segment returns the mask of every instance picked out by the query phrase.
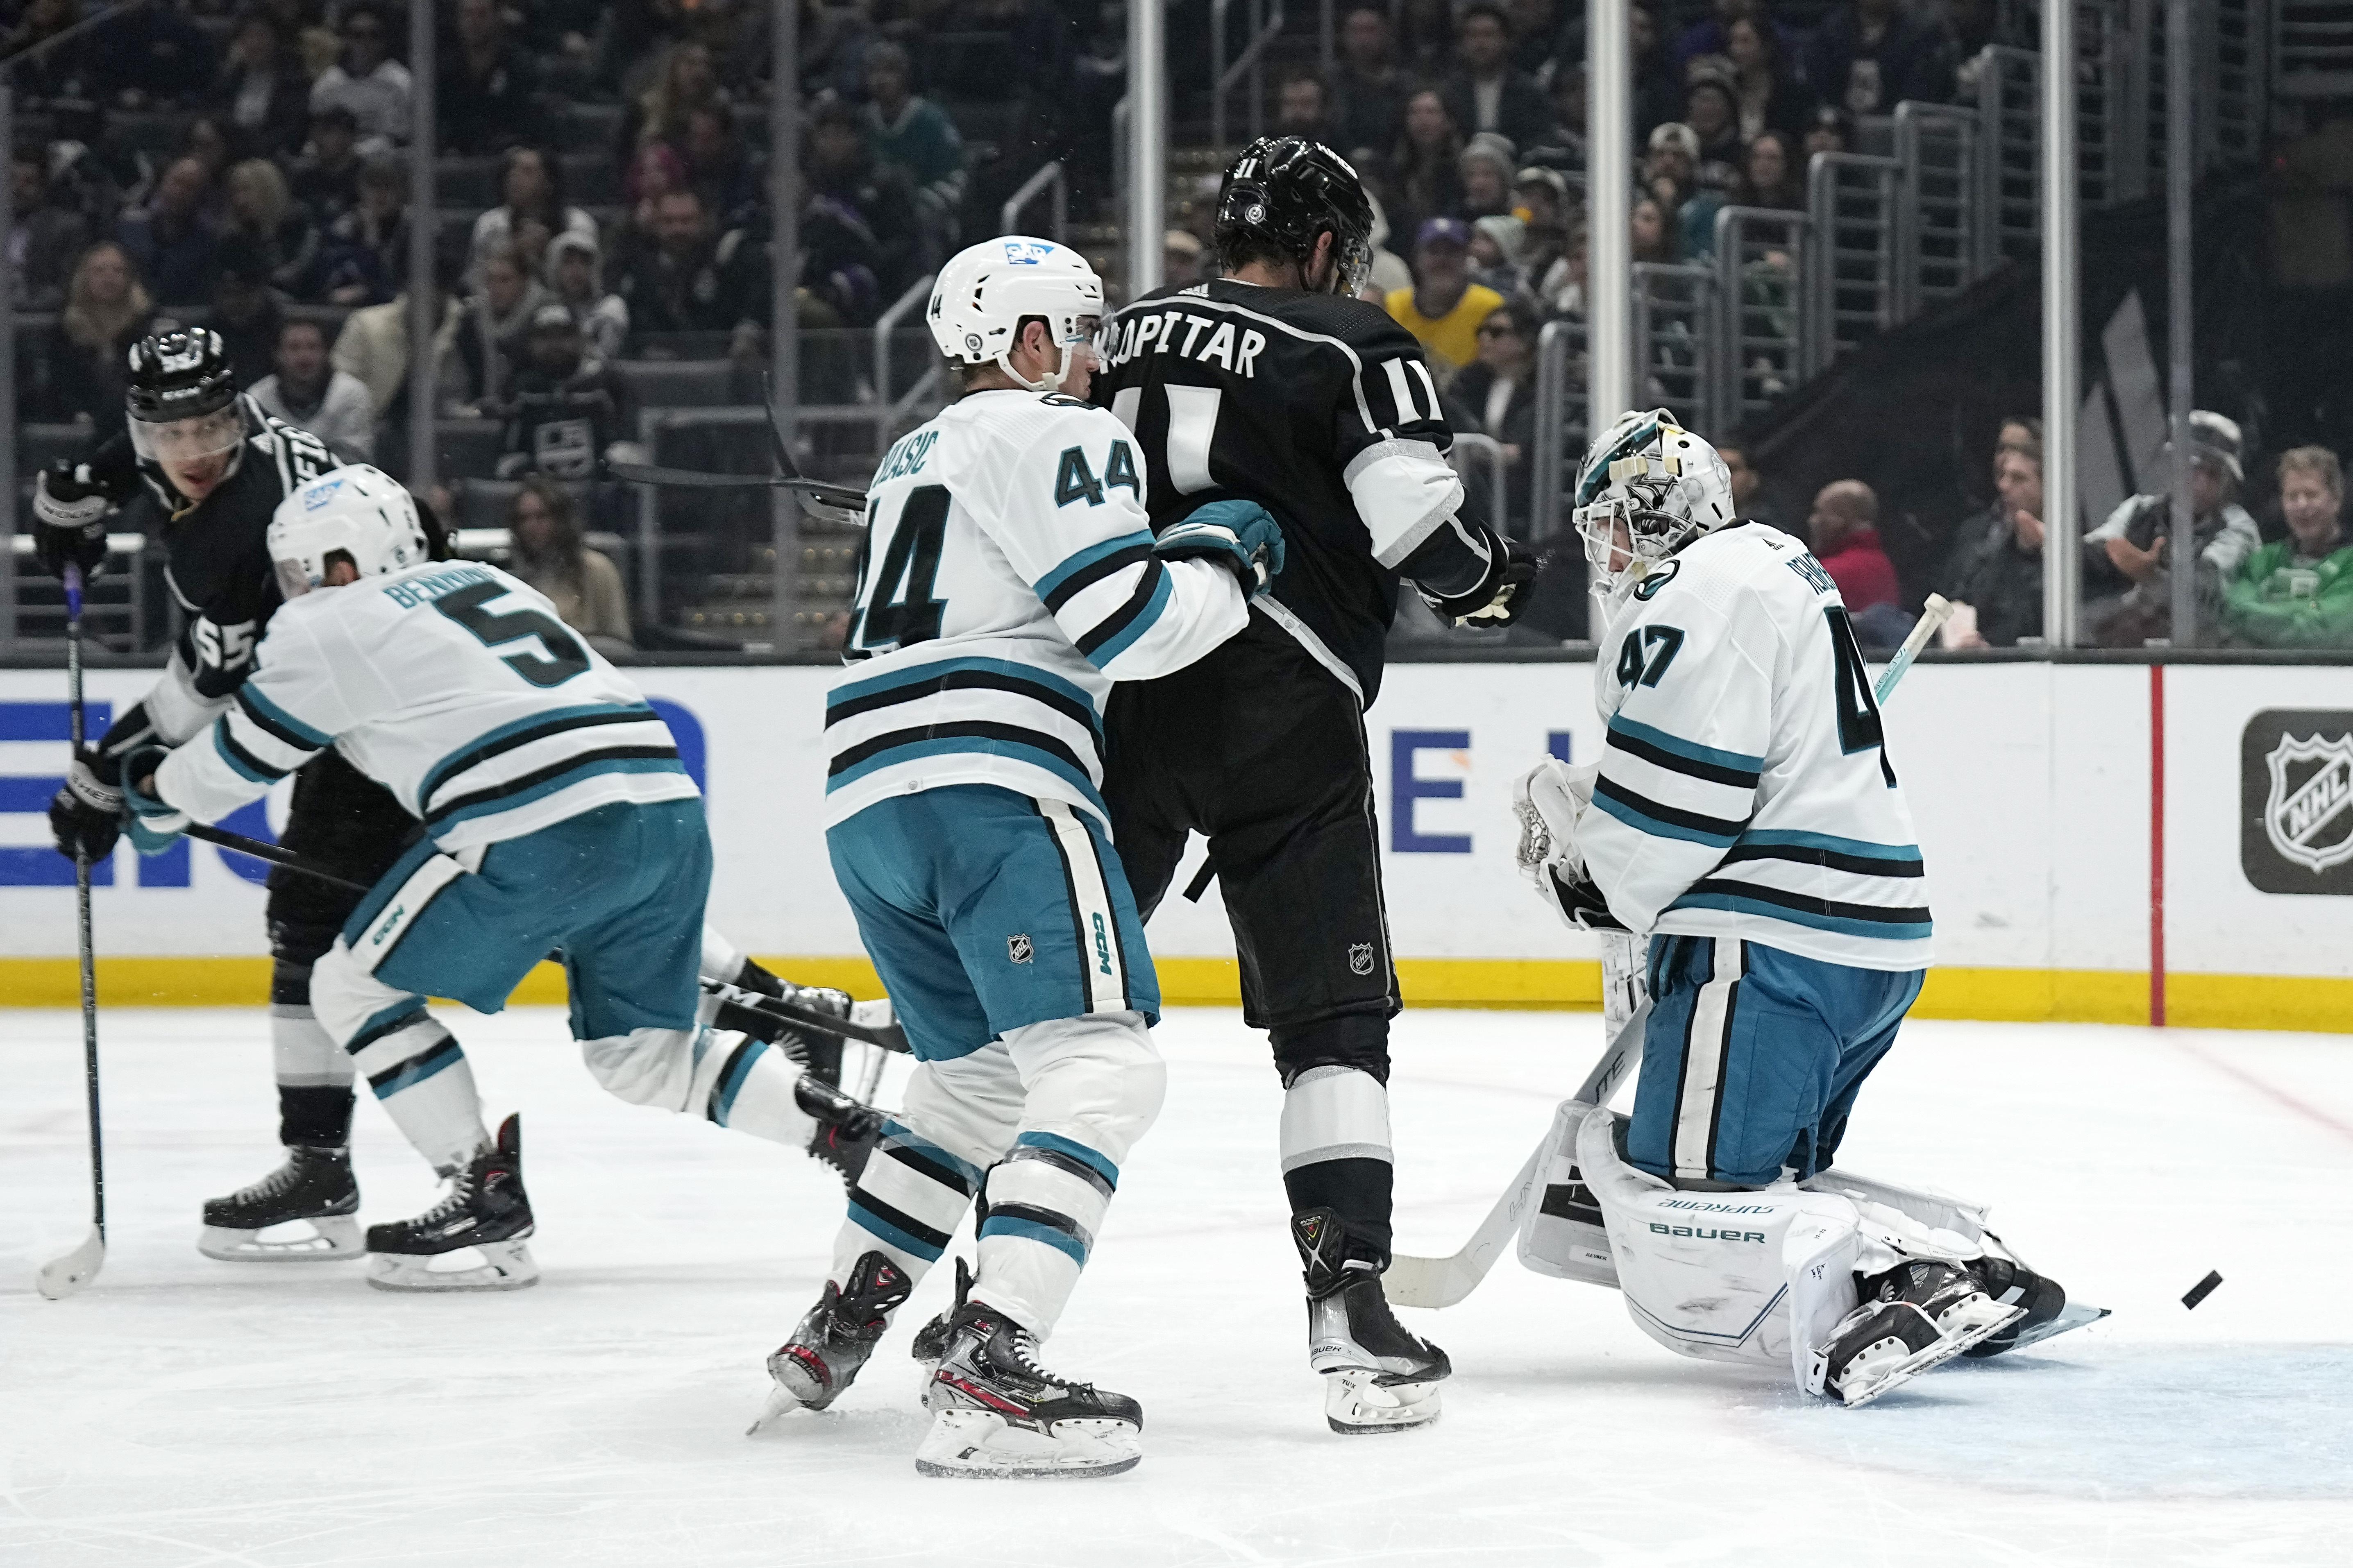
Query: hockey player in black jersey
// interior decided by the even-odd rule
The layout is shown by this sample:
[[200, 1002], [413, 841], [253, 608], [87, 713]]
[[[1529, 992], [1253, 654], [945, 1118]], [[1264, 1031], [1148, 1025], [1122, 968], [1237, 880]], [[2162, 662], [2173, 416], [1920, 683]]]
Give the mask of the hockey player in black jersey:
[[1369, 266], [1372, 210], [1354, 169], [1327, 147], [1290, 136], [1253, 142], [1225, 173], [1214, 233], [1223, 279], [1145, 296], [1106, 325], [1093, 394], [1135, 432], [1146, 450], [1153, 527], [1261, 507], [1276, 517], [1289, 547], [1285, 567], [1240, 634], [1179, 674], [1115, 688], [1106, 716], [1105, 800], [1145, 916], [1166, 893], [1191, 831], [1204, 833], [1239, 949], [1246, 1021], [1269, 1032], [1286, 1092], [1280, 1142], [1293, 1237], [1306, 1268], [1312, 1366], [1326, 1375], [1326, 1416], [1336, 1432], [1409, 1428], [1435, 1418], [1446, 1356], [1396, 1323], [1379, 1284], [1390, 1257], [1392, 1174], [1386, 1093], [1388, 1021], [1400, 1006], [1389, 951], [1363, 710], [1378, 695], [1385, 640], [1402, 579], [1449, 620], [1498, 627], [1516, 618], [1535, 568], [1529, 553], [1459, 513], [1463, 489], [1445, 458], [1452, 437], [1419, 344], [1379, 309], [1354, 297]]

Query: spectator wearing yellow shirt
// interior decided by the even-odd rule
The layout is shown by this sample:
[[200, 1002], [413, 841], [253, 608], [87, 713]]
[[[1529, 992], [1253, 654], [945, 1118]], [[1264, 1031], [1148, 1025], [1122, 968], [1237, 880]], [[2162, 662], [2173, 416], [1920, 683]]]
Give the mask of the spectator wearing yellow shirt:
[[1471, 229], [1461, 219], [1441, 216], [1427, 219], [1419, 231], [1413, 260], [1418, 285], [1391, 291], [1385, 300], [1387, 311], [1421, 343], [1440, 376], [1446, 378], [1478, 357], [1478, 330], [1491, 313], [1505, 305], [1503, 294], [1470, 280], [1468, 257]]

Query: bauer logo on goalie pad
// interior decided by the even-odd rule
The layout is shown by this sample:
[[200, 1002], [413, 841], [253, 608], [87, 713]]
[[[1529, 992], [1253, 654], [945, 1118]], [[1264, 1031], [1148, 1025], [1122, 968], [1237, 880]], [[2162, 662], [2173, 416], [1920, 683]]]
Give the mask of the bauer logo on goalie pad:
[[2263, 891], [2290, 894], [2353, 895], [2353, 712], [2323, 710], [2265, 710], [2255, 715], [2243, 732], [2242, 763], [2242, 863], [2249, 882]]

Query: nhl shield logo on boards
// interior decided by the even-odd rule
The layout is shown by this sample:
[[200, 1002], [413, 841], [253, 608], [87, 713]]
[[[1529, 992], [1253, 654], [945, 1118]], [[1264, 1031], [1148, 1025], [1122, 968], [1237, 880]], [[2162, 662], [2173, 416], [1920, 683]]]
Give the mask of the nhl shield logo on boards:
[[1034, 960], [1034, 949], [1030, 937], [1026, 933], [1016, 933], [1007, 940], [1008, 961], [1016, 964], [1029, 964]]
[[2242, 748], [2242, 865], [2250, 883], [2267, 893], [2353, 896], [2353, 711], [2274, 710], [2257, 713], [2245, 728]]
[[2273, 847], [2283, 857], [2318, 873], [2353, 858], [2353, 735], [2297, 737], [2285, 734], [2267, 757], [2269, 784], [2263, 823]]
[[1372, 943], [1364, 942], [1350, 945], [1347, 955], [1349, 969], [1356, 976], [1368, 976], [1373, 973], [1375, 963], [1375, 951]]

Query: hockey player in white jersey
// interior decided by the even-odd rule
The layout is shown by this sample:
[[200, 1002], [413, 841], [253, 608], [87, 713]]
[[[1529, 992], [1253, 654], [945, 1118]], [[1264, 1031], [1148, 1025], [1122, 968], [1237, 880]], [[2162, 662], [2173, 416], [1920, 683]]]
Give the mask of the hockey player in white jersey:
[[1282, 559], [1281, 532], [1265, 509], [1242, 501], [1208, 508], [1154, 540], [1139, 453], [1118, 418], [1084, 402], [1103, 288], [1082, 258], [1060, 245], [1015, 236], [972, 246], [944, 267], [928, 308], [929, 327], [965, 386], [961, 400], [890, 449], [875, 475], [844, 675], [828, 694], [828, 844], [834, 869], [920, 1064], [858, 1182], [821, 1300], [773, 1357], [771, 1410], [826, 1407], [844, 1391], [977, 1196], [977, 1270], [949, 1313], [918, 1335], [918, 1353], [938, 1362], [924, 1398], [934, 1421], [916, 1457], [924, 1474], [1004, 1476], [1111, 1474], [1137, 1463], [1143, 1415], [1135, 1400], [1049, 1373], [1039, 1357], [1087, 1259], [1130, 1150], [1158, 1113], [1166, 1073], [1146, 1030], [1158, 1018], [1157, 982], [1101, 797], [1100, 712], [1112, 683], [1179, 669], [1234, 634]]
[[1596, 663], [1596, 700], [1608, 726], [1602, 759], [1580, 769], [1548, 761], [1521, 780], [1522, 867], [1570, 924], [1648, 937], [1649, 1015], [1631, 1120], [1572, 1103], [1562, 1119], [1562, 1152], [1590, 1193], [1572, 1203], [1607, 1228], [1606, 1256], [1638, 1324], [1687, 1355], [1789, 1364], [1802, 1387], [1857, 1405], [1957, 1352], [1990, 1353], [2053, 1331], [2065, 1294], [2016, 1260], [1968, 1205], [1830, 1169], [1862, 1082], [1892, 1045], [1932, 956], [1923, 860], [1862, 656], [1835, 583], [1798, 541], [1765, 525], [1736, 521], [1725, 466], [1709, 445], [1660, 411], [1622, 416], [1589, 449], [1578, 475], [1576, 518], [1609, 618]]
[[[807, 1148], [824, 1123], [853, 1122], [869, 1113], [754, 1040], [712, 1030], [721, 1003], [702, 994], [711, 850], [700, 795], [665, 725], [631, 683], [558, 620], [547, 599], [483, 563], [431, 563], [412, 498], [375, 468], [340, 468], [286, 496], [266, 536], [284, 598], [227, 708], [185, 744], [134, 749], [123, 766], [134, 843], [154, 854], [194, 821], [215, 822], [332, 746], [422, 822], [425, 833], [364, 897], [311, 978], [312, 1008], [410, 1142], [451, 1184], [446, 1200], [417, 1219], [369, 1227], [370, 1283], [399, 1290], [501, 1289], [535, 1281], [516, 1117], [490, 1136], [464, 1052], [425, 1005], [437, 994], [495, 1013], [534, 963], [560, 948], [570, 984], [573, 1028], [592, 1074], [617, 1096]], [[742, 957], [711, 942], [719, 972], [733, 980]]]

